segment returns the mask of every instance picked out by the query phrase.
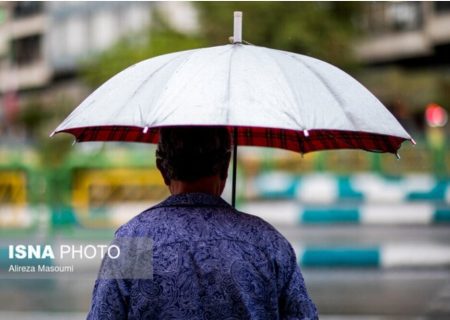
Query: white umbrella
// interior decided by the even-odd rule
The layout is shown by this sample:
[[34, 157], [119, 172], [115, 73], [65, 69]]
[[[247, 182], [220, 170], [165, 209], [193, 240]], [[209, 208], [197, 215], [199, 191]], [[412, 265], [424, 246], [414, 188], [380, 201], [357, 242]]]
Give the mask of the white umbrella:
[[253, 145], [283, 148], [304, 153], [317, 150], [349, 148], [378, 152], [396, 153], [403, 141], [412, 139], [395, 118], [378, 99], [352, 77], [334, 66], [318, 59], [299, 54], [246, 44], [241, 42], [241, 13], [235, 13], [235, 30], [233, 44], [171, 53], [146, 60], [131, 66], [110, 79], [84, 100], [56, 129], [54, 133], [65, 132], [73, 134], [77, 141], [127, 141], [156, 143], [158, 139], [158, 128], [163, 126], [206, 125], [228, 126], [235, 133], [235, 145]]

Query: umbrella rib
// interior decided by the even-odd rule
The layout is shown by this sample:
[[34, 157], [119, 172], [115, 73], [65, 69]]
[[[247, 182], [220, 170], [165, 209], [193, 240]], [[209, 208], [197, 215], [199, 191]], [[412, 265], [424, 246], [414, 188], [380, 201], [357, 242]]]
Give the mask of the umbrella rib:
[[[227, 52], [229, 47], [230, 46], [226, 46], [226, 48], [224, 48], [224, 50], [219, 53], [218, 52], [218, 57], [219, 56]], [[167, 119], [170, 115], [170, 114], [167, 115], [159, 120], [162, 121], [163, 121]], [[170, 81], [170, 80], [176, 72], [180, 68], [182, 64], [177, 68], [177, 69], [172, 75], [168, 82]], [[182, 105], [178, 105], [174, 111], [174, 112], [180, 108], [181, 106]], [[189, 58], [195, 54], [197, 52], [193, 52], [192, 54], [187, 57]], [[185, 60], [183, 64], [187, 63], [186, 62]], [[161, 92], [160, 97], [162, 94]]]
[[343, 102], [335, 92], [333, 88], [331, 87], [326, 79], [311, 67], [297, 55], [291, 55], [287, 53], [282, 51], [283, 53], [284, 54], [299, 62], [307, 68], [329, 91], [337, 103], [347, 119], [352, 124], [353, 128], [357, 128], [357, 126], [354, 121], [352, 117], [350, 116], [349, 115], [345, 107]]
[[[275, 64], [282, 74], [286, 76], [284, 77], [287, 79], [285, 71], [282, 68], [277, 60], [270, 54], [269, 54], [267, 50], [262, 50], [265, 55], [275, 62]], [[284, 112], [283, 113], [296, 123], [302, 130], [308, 129], [303, 123], [303, 125], [295, 118], [290, 116], [288, 113]], [[288, 86], [289, 90], [294, 98], [296, 97], [296, 95], [291, 86], [289, 84]], [[296, 112], [292, 113], [295, 114], [295, 113]], [[300, 99], [302, 98], [301, 96]]]
[[184, 56], [184, 54], [179, 54], [167, 61], [162, 65], [155, 70], [143, 81], [142, 81], [130, 97], [131, 100], [143, 86], [156, 74], [169, 64], [173, 62], [175, 60]]
[[229, 60], [228, 79], [227, 85], [227, 89], [226, 91], [228, 96], [226, 100], [228, 101], [228, 106], [226, 110], [227, 110], [226, 119], [226, 123], [230, 123], [230, 118], [231, 98], [231, 75], [232, 63], [233, 59], [232, 59], [235, 52], [234, 51], [237, 45], [233, 45], [230, 55]]
[[[149, 81], [152, 77], [153, 77], [160, 71], [168, 65], [173, 62], [177, 59], [182, 59], [185, 55], [187, 53], [192, 53], [188, 55], [189, 58], [192, 54], [194, 50], [191, 50], [183, 53], [186, 53], [177, 55], [171, 59], [167, 61], [162, 65], [155, 70], [143, 81], [138, 86], [131, 95], [130, 97], [122, 108], [118, 108], [118, 112], [115, 115], [116, 118], [118, 115], [126, 105], [127, 104], [135, 97], [139, 90], [145, 86]], [[144, 124], [145, 122], [143, 118], [142, 109], [140, 103], [139, 106], [140, 116]]]

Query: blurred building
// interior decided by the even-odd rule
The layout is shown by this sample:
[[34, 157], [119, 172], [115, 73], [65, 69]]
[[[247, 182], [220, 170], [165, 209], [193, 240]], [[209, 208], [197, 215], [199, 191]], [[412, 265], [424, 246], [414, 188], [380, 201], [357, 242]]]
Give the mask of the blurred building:
[[137, 31], [149, 23], [151, 3], [141, 2], [116, 2], [112, 3], [98, 2], [31, 2], [22, 2], [3, 3], [1, 8], [3, 18], [0, 27], [0, 92], [4, 93], [10, 90], [25, 90], [45, 86], [61, 73], [75, 70], [78, 60], [90, 54], [105, 49], [123, 36]]
[[[128, 36], [139, 42], [139, 32], [146, 29], [151, 22], [152, 10], [157, 7], [169, 20], [175, 28], [188, 31], [195, 30], [198, 22], [195, 11], [189, 2], [94, 2], [90, 1], [56, 2], [25, 1], [21, 2], [0, 2], [0, 136], [5, 128], [12, 129], [8, 125], [23, 106], [32, 100], [41, 100], [40, 104], [53, 105], [47, 101], [63, 98], [67, 101], [72, 100], [76, 105], [89, 91], [77, 77], [80, 61], [92, 54], [106, 49], [122, 38]], [[432, 1], [415, 2], [401, 1], [399, 2], [368, 2], [364, 4], [365, 11], [362, 26], [368, 36], [356, 46], [357, 55], [366, 66], [400, 65], [408, 67], [450, 66], [450, 2]]]
[[424, 1], [418, 2], [397, 1], [393, 2], [366, 2], [363, 26], [369, 36], [357, 46], [357, 52], [362, 61], [369, 65], [384, 65], [393, 63], [407, 67], [418, 67], [442, 65], [450, 65], [450, 2], [444, 1]]
[[45, 102], [63, 96], [78, 102], [87, 94], [86, 89], [76, 76], [81, 61], [88, 56], [106, 49], [124, 37], [130, 36], [139, 41], [138, 35], [148, 27], [151, 21], [152, 11], [156, 6], [171, 19], [175, 28], [184, 28], [190, 30], [196, 28], [196, 20], [192, 9], [185, 3], [136, 2], [66, 1], [47, 2], [35, 1], [0, 2], [0, 133], [8, 126], [4, 123], [10, 121], [23, 105], [29, 103], [30, 99]]

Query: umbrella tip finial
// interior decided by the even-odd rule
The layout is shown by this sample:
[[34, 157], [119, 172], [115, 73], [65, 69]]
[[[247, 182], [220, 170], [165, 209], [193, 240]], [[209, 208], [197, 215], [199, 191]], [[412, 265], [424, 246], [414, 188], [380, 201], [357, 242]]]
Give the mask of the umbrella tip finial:
[[243, 13], [240, 11], [235, 11], [234, 14], [234, 30], [232, 39], [233, 43], [233, 44], [238, 43], [242, 43], [242, 19]]
[[54, 131], [48, 136], [51, 138], [55, 135], [55, 131]]

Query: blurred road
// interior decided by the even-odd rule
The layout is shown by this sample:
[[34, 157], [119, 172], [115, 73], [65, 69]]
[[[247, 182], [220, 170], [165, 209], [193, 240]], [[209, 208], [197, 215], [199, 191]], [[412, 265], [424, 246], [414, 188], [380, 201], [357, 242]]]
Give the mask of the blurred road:
[[305, 269], [303, 272], [310, 294], [316, 303], [321, 314], [364, 315], [371, 315], [405, 317], [411, 319], [450, 319], [450, 270], [317, 270]]
[[[306, 268], [302, 270], [310, 294], [316, 303], [321, 314], [365, 316], [372, 315], [398, 319], [450, 319], [450, 269], [430, 267], [409, 269], [402, 268], [386, 269], [371, 268], [367, 269], [316, 269]], [[290, 242], [303, 245], [331, 245], [338, 246], [352, 245], [415, 244], [419, 245], [428, 244], [450, 244], [450, 225], [432, 226], [375, 226], [353, 225], [330, 225], [328, 226], [281, 226], [277, 228]]]
[[[327, 315], [354, 316], [358, 319], [363, 316], [377, 315], [382, 319], [450, 319], [450, 270], [444, 270], [330, 270], [304, 269], [303, 272], [310, 294], [317, 305], [321, 315]], [[82, 313], [89, 308], [93, 279], [73, 279], [61, 278], [55, 281], [49, 280], [30, 280], [26, 281], [12, 280], [2, 280], [0, 287], [0, 310], [12, 312], [24, 311], [57, 312], [69, 312]], [[6, 319], [10, 317], [3, 317], [0, 312], [0, 319]]]

